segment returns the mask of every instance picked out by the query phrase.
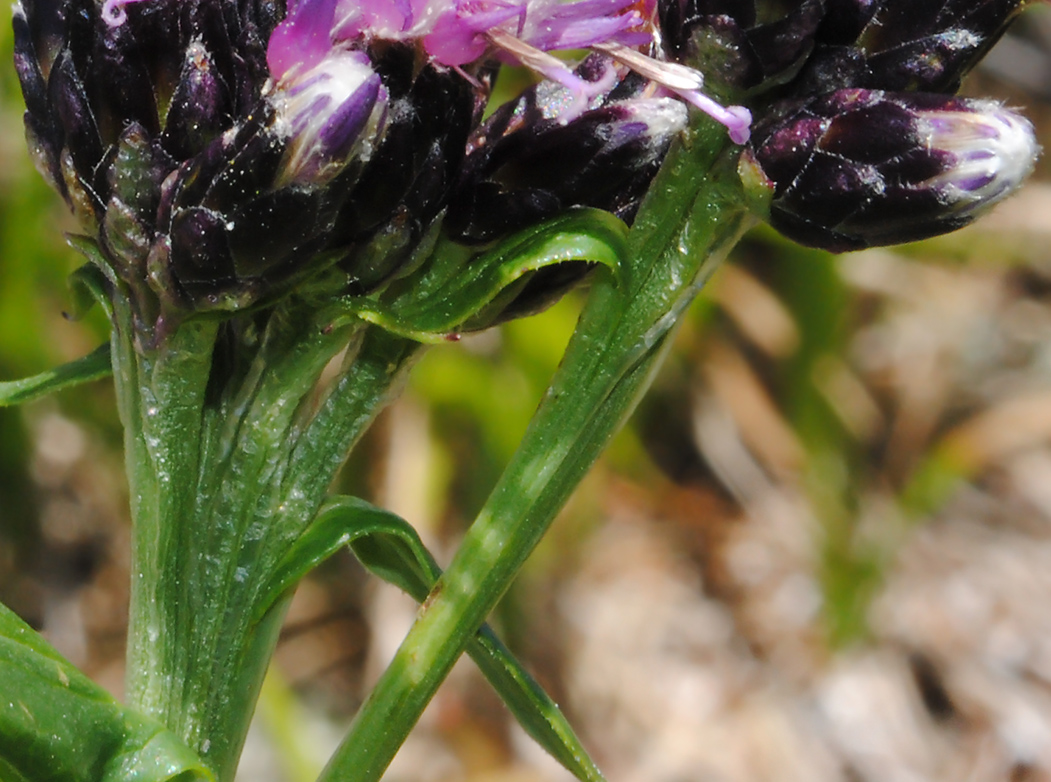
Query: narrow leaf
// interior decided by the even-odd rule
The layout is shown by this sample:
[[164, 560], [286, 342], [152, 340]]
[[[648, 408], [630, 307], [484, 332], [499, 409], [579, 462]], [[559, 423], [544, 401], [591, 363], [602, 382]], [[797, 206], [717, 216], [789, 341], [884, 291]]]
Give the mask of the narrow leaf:
[[276, 569], [268, 590], [257, 603], [255, 620], [260, 620], [285, 592], [294, 587], [305, 575], [342, 548], [352, 546], [357, 554], [362, 539], [377, 538], [389, 541], [384, 548], [385, 556], [374, 571], [370, 562], [362, 561], [373, 572], [406, 592], [416, 600], [423, 601], [440, 572], [413, 527], [396, 515], [358, 498], [341, 496], [330, 498], [307, 528], [288, 551]]
[[172, 733], [146, 717], [124, 707], [62, 657], [15, 614], [0, 603], [0, 778], [17, 782], [214, 782], [214, 777], [195, 754]]
[[[259, 618], [287, 590], [293, 587], [304, 575], [347, 544], [367, 569], [403, 590], [419, 602], [424, 601], [442, 573], [411, 525], [396, 515], [357, 498], [337, 497], [329, 500], [311, 525], [287, 554], [275, 575], [275, 579], [259, 608]], [[556, 704], [513, 656], [488, 626], [484, 625], [468, 645], [467, 652], [524, 729], [547, 751], [580, 780], [587, 782], [604, 782], [604, 778], [586, 752]]]
[[569, 211], [558, 217], [509, 237], [485, 252], [448, 241], [440, 242], [429, 260], [420, 271], [393, 285], [379, 297], [347, 297], [343, 301], [349, 315], [374, 323], [389, 331], [420, 342], [440, 342], [470, 323], [501, 295], [539, 269], [571, 261], [581, 261], [603, 265], [618, 275], [626, 247], [627, 226], [615, 216], [599, 210], [582, 208]]
[[81, 358], [34, 376], [14, 381], [0, 382], [0, 407], [16, 405], [35, 400], [63, 389], [110, 376], [112, 372], [109, 343], [105, 343], [93, 352]]

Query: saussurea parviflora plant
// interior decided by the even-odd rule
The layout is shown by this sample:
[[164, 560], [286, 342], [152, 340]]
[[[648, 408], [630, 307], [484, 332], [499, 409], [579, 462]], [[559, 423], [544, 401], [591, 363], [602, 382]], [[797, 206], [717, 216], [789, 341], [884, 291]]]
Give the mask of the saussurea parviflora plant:
[[[201, 0], [21, 0], [14, 8], [16, 54], [30, 155], [84, 227], [71, 242], [88, 260], [72, 279], [77, 309], [100, 304], [112, 320], [112, 342], [78, 363], [1, 388], [7, 404], [112, 372], [123, 422], [134, 528], [126, 707], [110, 700], [4, 608], [0, 627], [0, 776], [17, 780], [231, 779], [289, 597], [302, 575], [348, 544], [367, 567], [424, 602], [417, 620], [320, 779], [377, 780], [456, 659], [467, 650], [529, 732], [580, 779], [602, 779], [560, 714], [482, 623], [567, 498], [646, 387], [681, 313], [745, 230], [760, 219], [804, 244], [838, 251], [916, 239], [960, 227], [1017, 188], [1038, 151], [1028, 122], [995, 102], [954, 97], [959, 83], [1025, 4], [1018, 0]], [[537, 311], [586, 278], [591, 286], [575, 334], [524, 439], [447, 570], [441, 573], [406, 522], [359, 499], [326, 496], [337, 469], [427, 345]], [[508, 64], [532, 70], [536, 85], [492, 108], [491, 91]]]

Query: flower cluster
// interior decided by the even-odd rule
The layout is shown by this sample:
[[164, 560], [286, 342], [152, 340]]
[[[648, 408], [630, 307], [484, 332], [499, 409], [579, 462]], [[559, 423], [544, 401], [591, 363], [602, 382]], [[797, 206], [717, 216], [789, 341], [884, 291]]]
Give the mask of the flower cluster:
[[[16, 62], [27, 104], [26, 131], [38, 166], [97, 239], [113, 282], [128, 288], [146, 324], [167, 312], [242, 309], [268, 302], [324, 268], [340, 272], [344, 291], [366, 293], [391, 280], [443, 218], [450, 236], [465, 243], [484, 243], [575, 206], [599, 207], [630, 219], [671, 141], [687, 122], [683, 99], [710, 110], [742, 142], [751, 119], [744, 108], [724, 108], [700, 92], [703, 81], [698, 71], [652, 58], [658, 40], [652, 7], [629, 0], [312, 0], [234, 3], [222, 0], [24, 0], [15, 7]], [[503, 63], [523, 65], [542, 77], [540, 82], [482, 123], [494, 78]], [[596, 53], [575, 68], [550, 52], [591, 47]]]
[[[342, 275], [341, 291], [364, 294], [382, 287], [410, 262], [424, 238], [440, 229], [458, 243], [484, 244], [579, 205], [608, 210], [630, 222], [670, 143], [686, 126], [691, 106], [724, 124], [733, 143], [747, 144], [740, 169], [773, 225], [799, 241], [838, 250], [916, 238], [958, 226], [1013, 189], [1027, 172], [1036, 149], [1026, 123], [993, 103], [956, 100], [948, 94], [1002, 31], [1023, 0], [864, 0], [326, 0], [67, 0], [22, 0], [15, 6], [16, 62], [27, 104], [26, 131], [38, 166], [98, 240], [111, 280], [129, 290], [146, 324], [167, 313], [207, 310], [235, 311], [264, 304], [326, 268]], [[526, 66], [540, 82], [483, 119], [495, 78], [504, 64]], [[576, 67], [553, 51], [591, 50]], [[712, 95], [749, 105], [721, 105]]]

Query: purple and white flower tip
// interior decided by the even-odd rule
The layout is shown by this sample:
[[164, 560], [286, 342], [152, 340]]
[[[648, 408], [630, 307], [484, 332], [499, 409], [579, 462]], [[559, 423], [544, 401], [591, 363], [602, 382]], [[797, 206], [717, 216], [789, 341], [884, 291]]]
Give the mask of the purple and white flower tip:
[[930, 149], [940, 150], [953, 163], [929, 179], [926, 184], [943, 193], [945, 200], [963, 210], [979, 206], [983, 208], [999, 201], [1016, 189], [1032, 172], [1039, 150], [1030, 121], [991, 100], [972, 100], [947, 110], [919, 112], [918, 132]]
[[299, 183], [322, 186], [339, 174], [349, 159], [356, 156], [363, 162], [370, 157], [374, 139], [381, 133], [386, 114], [387, 94], [380, 78], [372, 69], [368, 57], [360, 51], [334, 49], [308, 69], [298, 67], [288, 70], [271, 93], [277, 130], [289, 138], [280, 184]]

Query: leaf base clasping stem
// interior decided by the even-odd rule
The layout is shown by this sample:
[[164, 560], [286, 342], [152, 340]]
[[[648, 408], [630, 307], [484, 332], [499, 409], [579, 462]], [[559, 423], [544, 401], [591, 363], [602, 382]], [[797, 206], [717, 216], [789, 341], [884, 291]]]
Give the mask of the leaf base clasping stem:
[[[347, 451], [396, 391], [396, 385], [419, 352], [419, 344], [358, 323], [330, 329], [331, 314], [292, 300], [269, 313], [263, 333], [243, 343], [254, 346], [250, 361], [223, 363], [223, 339], [230, 339], [230, 325], [198, 318], [184, 322], [155, 347], [143, 348], [136, 340], [126, 300], [114, 295], [113, 366], [123, 424], [133, 517], [132, 579], [126, 683], [128, 705], [164, 724], [201, 755], [219, 782], [232, 780], [265, 672], [274, 649], [291, 590], [271, 588], [279, 563], [315, 515]], [[352, 338], [350, 356], [325, 395], [318, 388], [322, 369], [345, 348]]]

